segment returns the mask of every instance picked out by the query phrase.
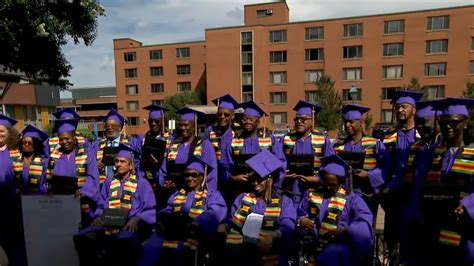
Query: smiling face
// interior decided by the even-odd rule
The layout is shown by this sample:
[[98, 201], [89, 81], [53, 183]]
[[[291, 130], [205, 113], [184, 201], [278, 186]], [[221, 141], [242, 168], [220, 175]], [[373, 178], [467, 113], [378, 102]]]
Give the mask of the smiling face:
[[34, 153], [35, 149], [34, 145], [35, 143], [34, 139], [31, 137], [25, 136], [27, 137], [23, 137], [20, 142], [20, 149], [22, 152], [23, 153], [27, 153], [29, 154]]
[[234, 111], [230, 110], [231, 109], [221, 108], [219, 107], [217, 111], [216, 118], [217, 116], [217, 124], [218, 126], [223, 128], [227, 128], [231, 125], [234, 118]]
[[298, 115], [292, 120], [294, 120], [294, 124], [295, 130], [298, 134], [303, 134], [307, 132], [312, 129], [313, 123], [313, 118], [312, 120], [311, 116], [305, 115]]
[[416, 108], [415, 107], [408, 103], [403, 103], [399, 104], [396, 104], [394, 108], [395, 108], [395, 112], [398, 123], [399, 122], [403, 123], [411, 119], [413, 119], [416, 112]]
[[149, 131], [153, 134], [159, 134], [161, 131], [162, 133], [163, 126], [163, 122], [161, 118], [157, 119], [151, 119], [151, 117], [148, 121]]
[[462, 139], [463, 137], [464, 131], [467, 127], [468, 121], [467, 117], [463, 115], [445, 115], [439, 117], [439, 123], [442, 135], [447, 140]]
[[181, 120], [178, 125], [178, 132], [179, 136], [185, 140], [189, 139], [190, 137], [194, 135], [195, 131], [194, 124], [192, 121]]
[[9, 137], [9, 131], [5, 125], [0, 125], [0, 147], [6, 145], [8, 137]]
[[242, 128], [245, 133], [251, 133], [256, 132], [257, 128], [258, 129], [260, 121], [258, 117], [246, 115], [245, 114], [242, 118]]
[[75, 149], [76, 144], [76, 140], [74, 136], [74, 132], [65, 132], [58, 135], [59, 141], [59, 143], [61, 147], [65, 152], [69, 152]]
[[203, 175], [193, 169], [186, 169], [184, 172], [184, 177], [186, 186], [189, 191], [195, 190], [198, 189], [201, 184], [203, 180]]
[[345, 129], [346, 133], [350, 136], [353, 136], [358, 134], [362, 132], [362, 121], [360, 120], [346, 120], [344, 121], [345, 125]]
[[122, 129], [122, 125], [117, 121], [113, 119], [110, 119], [106, 121], [105, 125], [106, 135], [107, 139], [111, 140], [115, 139], [120, 136], [120, 133]]
[[337, 192], [341, 185], [340, 178], [337, 176], [329, 173], [323, 172], [323, 188], [324, 194], [328, 195], [332, 195]]

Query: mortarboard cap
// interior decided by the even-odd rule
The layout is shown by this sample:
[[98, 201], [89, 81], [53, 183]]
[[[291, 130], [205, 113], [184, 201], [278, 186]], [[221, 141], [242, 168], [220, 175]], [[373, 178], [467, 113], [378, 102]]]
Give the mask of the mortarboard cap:
[[393, 104], [400, 104], [407, 103], [416, 106], [416, 103], [422, 98], [423, 94], [422, 92], [412, 91], [401, 90], [397, 90], [391, 102]]
[[436, 114], [437, 113], [436, 106], [440, 104], [441, 102], [441, 100], [434, 100], [432, 101], [426, 101], [418, 102], [416, 105], [416, 112], [415, 116], [421, 118], [430, 117], [434, 117]]
[[153, 105], [149, 105], [143, 108], [144, 109], [149, 111], [149, 119], [159, 119], [163, 117], [165, 111], [168, 111], [168, 109], [157, 105], [151, 104]]
[[133, 148], [129, 145], [123, 143], [119, 143], [119, 145], [117, 148], [117, 152], [115, 157], [123, 157], [129, 159], [127, 160], [132, 160], [134, 157], [138, 155], [138, 152]]
[[233, 111], [233, 110], [237, 109], [239, 104], [238, 104], [233, 97], [228, 94], [225, 95], [220, 97], [213, 100], [211, 101], [219, 107], [217, 108], [223, 108], [228, 109]]
[[282, 162], [270, 152], [267, 150], [263, 150], [246, 161], [246, 163], [259, 177], [263, 179], [270, 175], [272, 173], [283, 166]]
[[17, 122], [16, 120], [7, 116], [0, 114], [0, 125], [9, 126], [14, 126]]
[[189, 169], [197, 171], [199, 173], [204, 175], [206, 166], [207, 166], [207, 172], [209, 172], [211, 167], [200, 158], [196, 156], [193, 156], [190, 163], [186, 166], [186, 169]]
[[322, 108], [318, 105], [313, 104], [305, 101], [300, 100], [295, 106], [293, 109], [293, 110], [297, 112], [297, 115], [307, 115], [312, 116], [314, 110], [314, 114], [318, 113]]
[[80, 119], [80, 116], [71, 108], [64, 108], [52, 114], [57, 118], [55, 119], [63, 119], [61, 120], [70, 119]]
[[437, 105], [436, 110], [442, 111], [440, 115], [463, 115], [469, 117], [469, 109], [474, 106], [474, 99], [466, 98], [445, 98], [447, 99], [440, 100], [440, 101]]
[[42, 142], [49, 138], [49, 137], [50, 136], [41, 130], [31, 125], [27, 125], [23, 130], [22, 132], [22, 136], [25, 137], [30, 137], [35, 138]]
[[54, 130], [55, 128], [55, 133], [61, 134], [67, 132], [74, 131], [72, 132], [76, 131], [77, 126], [79, 121], [79, 119], [60, 119], [55, 121]]
[[114, 120], [120, 123], [120, 124], [124, 125], [125, 121], [125, 118], [116, 111], [117, 110], [111, 109], [105, 117], [105, 121], [112, 120]]
[[248, 101], [241, 104], [240, 103], [240, 107], [244, 109], [244, 113], [243, 114], [245, 115], [257, 117], [259, 118], [263, 116], [267, 116], [267, 112], [266, 114], [254, 101]]
[[190, 108], [188, 107], [184, 107], [177, 111], [178, 114], [180, 114], [180, 119], [184, 121], [193, 121], [197, 120], [197, 118], [204, 115], [204, 113]]
[[323, 157], [321, 161], [322, 163], [321, 171], [338, 176], [339, 177], [345, 178], [348, 176], [348, 172], [350, 168], [350, 167], [340, 156], [336, 155], [330, 155], [332, 156]]
[[369, 111], [371, 109], [369, 108], [357, 105], [348, 104], [348, 105], [343, 106], [342, 110], [343, 116], [345, 120], [361, 120], [363, 116], [363, 114]]

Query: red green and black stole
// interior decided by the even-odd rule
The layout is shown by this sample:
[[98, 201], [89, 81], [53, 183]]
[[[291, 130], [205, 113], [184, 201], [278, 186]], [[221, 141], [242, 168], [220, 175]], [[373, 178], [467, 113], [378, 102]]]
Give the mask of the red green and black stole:
[[[246, 193], [242, 199], [240, 208], [234, 213], [232, 221], [232, 227], [227, 237], [226, 242], [227, 245], [239, 245], [243, 244], [243, 236], [241, 231], [247, 217], [250, 213], [251, 208], [257, 203], [257, 197], [252, 193]], [[275, 231], [278, 227], [281, 210], [281, 199], [278, 197], [272, 197], [265, 210], [260, 236], [263, 237]], [[271, 252], [262, 256], [262, 261], [263, 265], [278, 265], [278, 254]]]
[[[241, 137], [236, 137], [232, 139], [231, 146], [233, 155], [238, 155], [243, 154], [244, 145], [244, 141], [245, 139]], [[272, 147], [272, 141], [271, 137], [265, 137], [265, 138], [260, 136], [259, 138], [258, 136], [258, 144], [261, 150], [270, 150]]]
[[[174, 142], [169, 149], [166, 159], [168, 160], [166, 161], [172, 161], [176, 160], [178, 154], [179, 146], [182, 144], [178, 142]], [[200, 140], [199, 139], [194, 147], [194, 150], [190, 150], [190, 154], [191, 152], [193, 156], [201, 157], [202, 155], [202, 141]]]
[[[214, 148], [217, 160], [220, 161], [222, 157], [221, 144], [221, 139], [223, 134], [226, 132], [222, 133], [219, 131], [213, 129], [210, 133], [209, 138], [209, 140]], [[232, 138], [236, 137], [235, 136], [235, 134], [233, 130], [232, 131]]]
[[[96, 157], [97, 161], [102, 161], [103, 157], [103, 153], [104, 149], [107, 145], [107, 141], [109, 141], [105, 138], [102, 138], [100, 142], [98, 151], [97, 152]], [[101, 185], [107, 180], [107, 176], [105, 170], [105, 166], [103, 169], [99, 171], [99, 181]], [[120, 138], [120, 142], [122, 143], [129, 144], [129, 140], [127, 136], [121, 136]]]
[[[132, 200], [133, 196], [136, 191], [138, 185], [138, 181], [136, 175], [130, 175], [126, 181], [123, 187], [123, 193], [120, 193], [122, 184], [121, 180], [115, 178], [111, 181], [110, 185], [109, 198], [108, 208], [113, 209], [118, 209], [120, 208], [129, 211], [132, 207]], [[113, 229], [108, 228], [104, 231], [108, 235], [114, 234], [119, 232], [119, 229]]]
[[[367, 136], [363, 136], [360, 141], [363, 149], [365, 152], [365, 157], [363, 169], [368, 171], [373, 169], [376, 168], [377, 164], [376, 157], [376, 148], [377, 140], [374, 138]], [[336, 152], [340, 152], [344, 151], [344, 148], [345, 144], [342, 140], [341, 142], [339, 142], [334, 145], [334, 149]]]
[[[48, 141], [49, 148], [50, 152], [50, 154], [53, 153], [54, 150], [59, 149], [59, 138], [56, 134], [56, 136], [51, 136]], [[85, 145], [86, 139], [79, 131], [76, 131], [75, 134], [77, 142], [81, 144]]]
[[[193, 201], [190, 209], [188, 215], [193, 221], [195, 219], [205, 211], [205, 205], [208, 195], [208, 191], [204, 189], [196, 192], [193, 197]], [[176, 195], [173, 201], [173, 208], [172, 213], [179, 213], [183, 212], [183, 209], [185, 205], [188, 194], [184, 189], [181, 189]], [[184, 246], [192, 250], [196, 250], [198, 247], [198, 241], [193, 238], [189, 238], [184, 242]], [[163, 247], [168, 248], [177, 248], [179, 244], [179, 241], [165, 240], [163, 243]]]
[[[346, 205], [348, 193], [342, 186], [330, 200], [327, 210], [327, 212], [321, 223], [319, 227], [318, 242], [317, 250], [319, 254], [326, 247], [330, 240], [330, 230], [337, 229], [340, 217]], [[309, 208], [309, 215], [311, 219], [317, 221], [321, 206], [323, 202], [323, 196], [320, 192], [312, 191], [308, 194]]]
[[[40, 181], [43, 171], [43, 158], [40, 156], [35, 156], [31, 161], [29, 166], [28, 179], [28, 186], [30, 190], [35, 191], [39, 191], [40, 189], [39, 184], [40, 186]], [[22, 187], [23, 183], [23, 167], [24, 161], [21, 155], [18, 157], [14, 157], [13, 163], [13, 167], [17, 180]]]
[[[326, 143], [326, 139], [324, 134], [318, 131], [313, 131], [308, 137], [312, 138], [311, 139], [311, 144], [313, 149], [314, 161], [314, 172], [318, 174], [321, 164], [321, 159], [324, 155], [324, 151]], [[293, 149], [295, 145], [298, 137], [292, 134], [289, 134], [284, 137], [283, 141], [284, 155], [289, 156], [293, 154]]]

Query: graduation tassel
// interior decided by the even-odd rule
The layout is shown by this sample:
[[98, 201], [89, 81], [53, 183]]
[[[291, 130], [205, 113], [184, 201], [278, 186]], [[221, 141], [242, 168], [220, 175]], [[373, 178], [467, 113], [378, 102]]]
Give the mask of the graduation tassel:
[[198, 136], [198, 125], [197, 116], [195, 113], [194, 118], [194, 130], [195, 136]]
[[164, 112], [162, 112], [161, 120], [162, 124], [162, 131], [161, 133], [163, 137], [165, 133], [165, 125]]
[[266, 122], [265, 115], [263, 115], [263, 138], [267, 137], [266, 136]]
[[268, 178], [267, 185], [267, 189], [265, 193], [265, 201], [268, 203], [270, 203], [272, 191], [273, 181], [272, 177], [271, 176]]
[[122, 128], [122, 134], [125, 138], [127, 136], [126, 131], [126, 126], [128, 121], [126, 120], [125, 119], [124, 124]]
[[312, 108], [312, 112], [311, 116], [312, 122], [312, 132], [316, 131], [315, 130], [315, 111], [313, 106]]
[[206, 188], [207, 190], [207, 165], [205, 165], [204, 170], [204, 175], [203, 180], [201, 186], [201, 188]]

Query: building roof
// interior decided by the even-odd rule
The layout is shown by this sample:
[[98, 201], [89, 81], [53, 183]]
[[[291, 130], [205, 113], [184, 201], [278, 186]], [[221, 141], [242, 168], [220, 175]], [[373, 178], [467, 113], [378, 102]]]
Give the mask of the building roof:
[[[189, 105], [188, 108], [201, 112], [207, 115], [217, 114], [217, 106], [213, 106], [197, 105]], [[241, 108], [235, 110], [235, 113], [243, 113], [243, 109]]]

